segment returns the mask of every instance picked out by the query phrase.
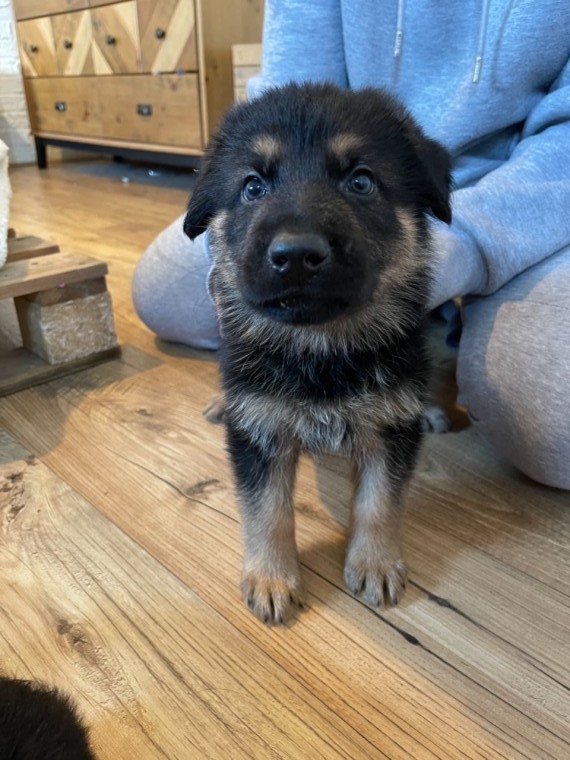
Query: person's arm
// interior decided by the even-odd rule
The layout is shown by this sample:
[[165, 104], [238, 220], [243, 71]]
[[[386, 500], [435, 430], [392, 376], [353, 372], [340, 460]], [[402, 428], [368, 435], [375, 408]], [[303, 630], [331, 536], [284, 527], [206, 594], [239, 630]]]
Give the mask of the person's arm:
[[520, 141], [506, 162], [480, 180], [475, 186], [456, 191], [453, 200], [453, 224], [448, 228], [437, 222], [433, 224], [434, 248], [437, 259], [436, 278], [432, 292], [431, 305], [436, 306], [455, 296], [491, 294], [524, 270], [570, 245], [570, 61], [547, 93], [539, 100], [524, 124]]

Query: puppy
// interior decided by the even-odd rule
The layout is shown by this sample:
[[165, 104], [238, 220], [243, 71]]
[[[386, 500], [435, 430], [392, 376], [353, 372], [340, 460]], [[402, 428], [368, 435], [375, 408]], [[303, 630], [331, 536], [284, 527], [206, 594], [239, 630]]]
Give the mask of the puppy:
[[0, 758], [18, 760], [95, 760], [89, 745], [88, 733], [69, 699], [56, 690], [39, 684], [21, 680], [11, 679], [0, 676]]
[[241, 587], [244, 601], [263, 622], [283, 623], [304, 600], [295, 538], [292, 496], [299, 452], [345, 454], [353, 461], [354, 494], [344, 576], [348, 588], [371, 605], [396, 604], [405, 586], [407, 573], [400, 546], [403, 498], [420, 446], [428, 380], [423, 327], [431, 271], [427, 215], [450, 223], [450, 159], [444, 148], [426, 136], [410, 116], [390, 95], [374, 89], [347, 91], [331, 85], [288, 85], [230, 110], [211, 142], [187, 210], [184, 228], [191, 240], [207, 229], [214, 262], [209, 287], [217, 307], [223, 343], [220, 357], [228, 448], [234, 470], [243, 521], [244, 557]]

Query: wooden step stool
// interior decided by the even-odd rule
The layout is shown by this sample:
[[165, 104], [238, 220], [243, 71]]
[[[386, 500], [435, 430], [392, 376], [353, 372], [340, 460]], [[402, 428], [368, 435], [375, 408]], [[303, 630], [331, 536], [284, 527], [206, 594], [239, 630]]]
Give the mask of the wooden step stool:
[[33, 236], [17, 237], [11, 230], [8, 237], [8, 261], [0, 270], [0, 299], [14, 298], [23, 346], [0, 354], [0, 397], [78, 370], [100, 361], [116, 357], [120, 354], [115, 331], [110, 295], [107, 290], [105, 277], [108, 271], [106, 263], [79, 253], [60, 252], [59, 247]]

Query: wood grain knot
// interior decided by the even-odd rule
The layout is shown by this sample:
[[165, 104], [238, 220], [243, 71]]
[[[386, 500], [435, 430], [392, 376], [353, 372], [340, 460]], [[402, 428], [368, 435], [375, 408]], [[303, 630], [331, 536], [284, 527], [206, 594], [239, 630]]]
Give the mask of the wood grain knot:
[[220, 485], [220, 481], [217, 479], [212, 479], [208, 480], [200, 481], [189, 487], [186, 491], [186, 496], [191, 497], [201, 495], [203, 494], [213, 487]]
[[88, 650], [89, 651], [93, 650], [93, 645], [86, 631], [82, 629], [81, 625], [77, 624], [71, 623], [64, 619], [59, 619], [57, 622], [57, 633], [64, 638], [68, 644], [72, 646], [74, 649], [78, 649], [84, 653]]

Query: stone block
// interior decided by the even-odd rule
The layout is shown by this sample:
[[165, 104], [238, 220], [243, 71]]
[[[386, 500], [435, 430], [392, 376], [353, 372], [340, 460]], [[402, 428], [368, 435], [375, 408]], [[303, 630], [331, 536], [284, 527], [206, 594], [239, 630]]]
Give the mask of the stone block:
[[47, 291], [30, 296], [18, 297], [15, 301], [24, 346], [52, 365], [70, 362], [117, 347], [111, 300], [103, 278], [89, 281]]

